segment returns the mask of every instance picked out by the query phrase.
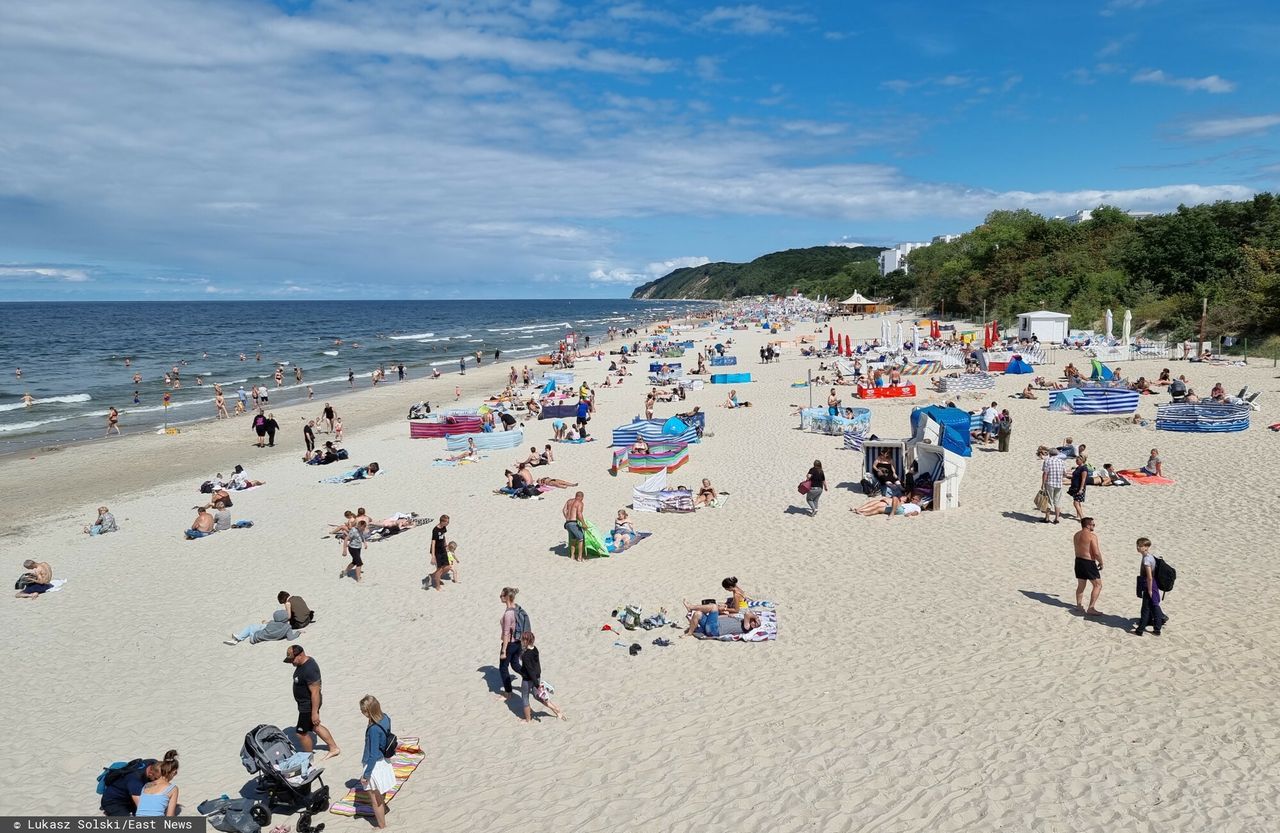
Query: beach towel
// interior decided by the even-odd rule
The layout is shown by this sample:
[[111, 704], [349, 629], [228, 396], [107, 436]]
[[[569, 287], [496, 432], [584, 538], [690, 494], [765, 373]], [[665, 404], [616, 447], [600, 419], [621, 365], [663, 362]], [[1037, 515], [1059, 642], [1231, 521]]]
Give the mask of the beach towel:
[[764, 602], [754, 602], [749, 605], [749, 610], [759, 616], [761, 623], [759, 627], [749, 632], [742, 634], [722, 635], [714, 638], [715, 641], [738, 642], [756, 642], [773, 641], [777, 639], [778, 631], [777, 611], [773, 608], [772, 603]]
[[1147, 485], [1173, 485], [1175, 481], [1169, 478], [1146, 474], [1139, 470], [1136, 469], [1132, 470], [1119, 470], [1117, 473], [1136, 484]]
[[[395, 776], [395, 784], [385, 795], [385, 799], [389, 804], [426, 756], [419, 747], [419, 737], [401, 737], [399, 741], [396, 753], [390, 760]], [[329, 809], [331, 813], [348, 817], [361, 816], [372, 816], [373, 812], [368, 793], [363, 791], [349, 790], [345, 796], [332, 804]]]
[[[589, 521], [584, 521], [585, 554], [589, 557], [605, 557], [622, 551], [615, 548], [610, 526], [610, 535], [602, 535], [598, 527]], [[644, 540], [651, 537], [652, 533], [638, 531], [627, 550], [632, 549]]]
[[50, 581], [51, 587], [45, 593], [50, 593], [59, 592], [66, 583], [67, 579], [53, 579]]

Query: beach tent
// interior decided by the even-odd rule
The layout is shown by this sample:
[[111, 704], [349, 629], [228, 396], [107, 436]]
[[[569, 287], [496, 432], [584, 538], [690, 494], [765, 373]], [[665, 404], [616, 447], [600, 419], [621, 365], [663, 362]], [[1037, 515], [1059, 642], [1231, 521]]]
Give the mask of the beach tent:
[[859, 292], [855, 291], [851, 296], [843, 301], [839, 305], [843, 312], [864, 314], [870, 312], [875, 312], [878, 307], [877, 302], [868, 299]]
[[1092, 362], [1092, 370], [1091, 379], [1097, 381], [1111, 381], [1114, 377], [1114, 372], [1099, 361], [1095, 359]]
[[686, 432], [690, 430], [690, 427], [678, 417], [674, 416], [666, 420], [663, 424], [662, 429], [662, 433], [668, 437], [672, 436], [677, 437], [681, 436]]
[[1005, 368], [1005, 374], [1029, 374], [1033, 372], [1033, 368], [1019, 355], [1014, 355]]
[[740, 384], [752, 382], [752, 374], [748, 372], [746, 373], [720, 374], [712, 374], [709, 380], [711, 384]]
[[[971, 457], [970, 414], [962, 409], [933, 405], [913, 409], [911, 413], [911, 422], [913, 434], [917, 440], [931, 439], [933, 444], [962, 457]], [[936, 423], [936, 428], [928, 425], [925, 420]]]
[[546, 396], [555, 392], [556, 388], [556, 383], [554, 379], [549, 379], [541, 390], [541, 395]]
[[1049, 411], [1061, 411], [1068, 412], [1072, 411], [1072, 404], [1074, 400], [1082, 396], [1082, 389], [1078, 388], [1068, 388], [1068, 389], [1053, 391], [1049, 407]]

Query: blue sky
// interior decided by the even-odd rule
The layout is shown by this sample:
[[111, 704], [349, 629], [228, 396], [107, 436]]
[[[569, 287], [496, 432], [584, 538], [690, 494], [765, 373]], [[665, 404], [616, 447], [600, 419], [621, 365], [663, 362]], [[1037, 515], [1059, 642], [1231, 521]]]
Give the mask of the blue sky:
[[1026, 207], [1052, 216], [1107, 203], [1147, 211], [1277, 189], [1280, 176], [1280, 14], [1275, 3], [1125, 0], [1067, 3], [926, 2], [860, 3], [475, 2], [182, 0], [46, 0], [0, 4], [0, 280], [5, 299], [576, 297], [620, 295], [677, 265], [751, 258], [773, 250], [839, 241], [888, 244], [970, 229], [992, 209]]

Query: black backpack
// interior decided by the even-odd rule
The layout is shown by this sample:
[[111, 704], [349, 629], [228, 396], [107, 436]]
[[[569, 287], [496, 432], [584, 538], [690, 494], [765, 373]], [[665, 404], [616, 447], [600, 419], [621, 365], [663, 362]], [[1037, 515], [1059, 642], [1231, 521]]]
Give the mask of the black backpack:
[[386, 734], [386, 740], [379, 753], [385, 758], [390, 758], [395, 755], [399, 744], [397, 736], [389, 731]]
[[1155, 561], [1156, 565], [1154, 573], [1156, 584], [1160, 591], [1164, 593], [1170, 592], [1173, 588], [1176, 580], [1176, 569], [1162, 558], [1156, 556]]

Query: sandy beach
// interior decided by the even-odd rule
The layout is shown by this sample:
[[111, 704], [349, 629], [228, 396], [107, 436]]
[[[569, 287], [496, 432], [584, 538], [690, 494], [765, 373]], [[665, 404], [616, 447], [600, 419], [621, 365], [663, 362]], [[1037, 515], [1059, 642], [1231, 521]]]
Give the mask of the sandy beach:
[[[503, 387], [510, 363], [382, 386], [336, 400], [353, 466], [378, 460], [386, 472], [356, 485], [317, 483], [345, 468], [303, 466], [301, 427], [325, 402], [273, 409], [283, 428], [275, 449], [256, 449], [248, 418], [0, 459], [5, 566], [15, 579], [25, 557], [49, 562], [65, 587], [41, 599], [0, 604], [4, 664], [0, 812], [96, 814], [95, 776], [106, 763], [179, 750], [182, 804], [238, 792], [249, 779], [238, 758], [245, 733], [259, 724], [294, 725], [285, 643], [222, 645], [230, 632], [270, 616], [281, 588], [303, 596], [318, 615], [298, 640], [324, 671], [324, 719], [344, 752], [324, 765], [336, 799], [360, 772], [362, 694], [377, 695], [400, 737], [419, 736], [427, 758], [389, 807], [390, 828], [536, 831], [705, 828], [793, 831], [1274, 831], [1280, 799], [1280, 653], [1274, 649], [1280, 522], [1271, 507], [1280, 479], [1280, 372], [1269, 359], [1238, 368], [1152, 360], [1124, 364], [1127, 376], [1154, 378], [1166, 365], [1204, 394], [1216, 382], [1263, 391], [1249, 431], [1219, 435], [1167, 433], [1119, 419], [1047, 412], [1047, 400], [1012, 399], [1030, 377], [999, 377], [996, 391], [952, 397], [966, 410], [996, 400], [1015, 417], [1011, 453], [974, 448], [957, 510], [889, 520], [854, 516], [862, 460], [836, 438], [800, 431], [792, 406], [809, 403], [809, 390], [789, 386], [818, 365], [787, 347], [779, 363], [759, 365], [760, 329], [720, 334], [705, 326], [691, 332], [699, 344], [732, 336], [751, 408], [721, 409], [728, 388], [710, 385], [656, 411], [660, 417], [701, 405], [708, 433], [671, 481], [695, 487], [704, 476], [730, 495], [724, 506], [690, 515], [632, 514], [651, 538], [626, 553], [581, 564], [564, 557], [560, 509], [572, 489], [525, 501], [492, 494], [520, 450], [490, 452], [480, 464], [438, 469], [444, 440], [409, 440], [405, 412], [414, 401], [471, 406]], [[1071, 536], [1079, 524], [1043, 525], [1031, 505], [1040, 477], [1034, 448], [1069, 437], [1089, 445], [1090, 462], [1136, 469], [1157, 446], [1176, 485], [1089, 489], [1105, 562], [1100, 618], [1074, 614]], [[643, 647], [634, 657], [601, 627], [626, 603], [677, 614], [682, 600], [718, 596], [727, 575], [778, 607], [779, 639], [759, 644], [698, 642], [669, 629], [625, 634]], [[536, 473], [580, 482], [589, 518], [604, 529], [643, 476], [610, 472], [609, 430], [643, 411], [643, 375], [598, 392], [592, 444], [555, 446], [557, 462]], [[419, 528], [370, 546], [362, 585], [336, 575], [345, 562], [325, 526], [362, 505], [377, 519], [398, 511], [451, 516], [462, 581], [427, 592], [429, 532]], [[566, 723], [545, 717], [529, 726], [496, 693], [501, 587], [518, 586]], [[255, 526], [184, 542], [200, 482], [239, 463], [266, 486], [236, 495], [232, 515]], [[1139, 535], [1179, 569], [1162, 636], [1132, 637]], [[872, 431], [882, 437], [906, 437], [911, 406], [949, 398], [923, 389], [915, 400], [872, 402]], [[832, 487], [811, 519], [795, 488], [814, 459], [822, 460]], [[109, 505], [122, 531], [93, 539], [81, 532], [101, 503]], [[835, 323], [856, 341], [879, 335], [875, 319]], [[550, 441], [550, 420], [525, 424], [525, 449]], [[601, 384], [609, 362], [582, 361], [575, 378]], [[335, 832], [367, 829], [367, 820], [318, 815]], [[1143, 397], [1139, 412], [1151, 422], [1163, 394]], [[1050, 379], [1082, 354], [1059, 351]], [[812, 324], [777, 337], [815, 336]]]

